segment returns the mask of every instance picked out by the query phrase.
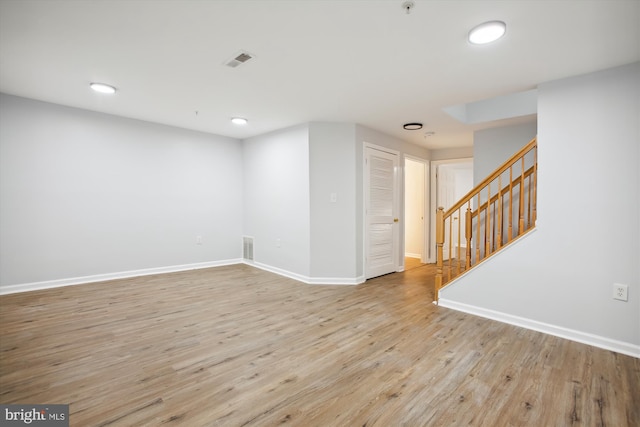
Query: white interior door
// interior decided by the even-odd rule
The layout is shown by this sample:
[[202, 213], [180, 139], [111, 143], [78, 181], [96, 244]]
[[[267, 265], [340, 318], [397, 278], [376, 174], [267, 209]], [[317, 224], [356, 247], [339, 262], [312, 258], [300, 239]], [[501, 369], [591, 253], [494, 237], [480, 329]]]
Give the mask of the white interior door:
[[365, 278], [370, 278], [397, 271], [398, 267], [399, 231], [399, 224], [398, 171], [399, 163], [398, 154], [380, 150], [366, 145], [365, 150]]
[[[443, 207], [446, 212], [456, 202], [455, 197], [455, 173], [446, 165], [439, 165], [437, 169], [437, 207]], [[443, 259], [447, 261], [450, 257], [449, 250], [449, 233], [445, 233], [445, 241], [443, 247]], [[453, 224], [452, 229], [456, 234], [453, 241], [457, 241], [457, 224]]]
[[[440, 205], [446, 210], [450, 207], [469, 191], [473, 188], [473, 159], [460, 158], [462, 159], [455, 159], [435, 161], [431, 161], [431, 179], [430, 183], [431, 191], [430, 203], [431, 207], [429, 211], [434, 214]], [[435, 215], [432, 214], [430, 223], [429, 246], [429, 263], [436, 263], [435, 247], [436, 249], [435, 236], [436, 225], [435, 223]], [[443, 249], [448, 250], [448, 240]], [[464, 230], [464, 222], [459, 230]], [[454, 224], [454, 228], [457, 233], [457, 224]], [[448, 259], [449, 255], [447, 252], [444, 259]], [[457, 242], [456, 238], [453, 242]], [[455, 252], [452, 256], [456, 256]]]

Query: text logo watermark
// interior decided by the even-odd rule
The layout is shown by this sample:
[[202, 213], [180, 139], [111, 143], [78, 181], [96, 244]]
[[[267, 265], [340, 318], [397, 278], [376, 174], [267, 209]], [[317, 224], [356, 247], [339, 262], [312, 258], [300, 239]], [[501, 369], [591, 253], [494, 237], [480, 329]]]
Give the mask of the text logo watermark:
[[0, 425], [5, 426], [24, 426], [47, 427], [69, 427], [69, 405], [63, 404], [38, 405], [28, 404], [0, 404]]

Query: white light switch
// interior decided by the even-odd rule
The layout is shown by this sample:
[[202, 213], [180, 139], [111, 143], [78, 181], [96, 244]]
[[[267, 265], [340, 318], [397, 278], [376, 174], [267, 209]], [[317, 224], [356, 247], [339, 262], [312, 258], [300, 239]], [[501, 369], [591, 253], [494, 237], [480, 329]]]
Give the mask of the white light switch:
[[336, 203], [337, 201], [337, 193], [330, 193], [330, 202], [332, 203]]

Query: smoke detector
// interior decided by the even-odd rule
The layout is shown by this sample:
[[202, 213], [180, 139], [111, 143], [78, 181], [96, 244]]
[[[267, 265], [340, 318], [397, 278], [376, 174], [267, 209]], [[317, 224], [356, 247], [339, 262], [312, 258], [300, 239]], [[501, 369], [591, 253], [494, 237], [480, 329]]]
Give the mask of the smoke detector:
[[415, 7], [415, 2], [413, 1], [407, 0], [402, 3], [402, 8], [407, 12], [405, 13], [410, 14], [412, 8]]
[[254, 58], [254, 55], [253, 55], [248, 52], [244, 51], [240, 51], [232, 57], [232, 58], [225, 62], [225, 65], [232, 68], [235, 68], [241, 65]]

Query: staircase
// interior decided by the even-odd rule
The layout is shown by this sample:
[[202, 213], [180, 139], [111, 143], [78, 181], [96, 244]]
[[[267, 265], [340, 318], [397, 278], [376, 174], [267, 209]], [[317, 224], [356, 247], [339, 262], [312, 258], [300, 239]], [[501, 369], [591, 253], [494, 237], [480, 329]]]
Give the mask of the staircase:
[[482, 262], [534, 228], [536, 217], [537, 161], [537, 137], [527, 144], [449, 209], [438, 208], [436, 215], [436, 258], [435, 301], [439, 300], [439, 291], [457, 276]]

